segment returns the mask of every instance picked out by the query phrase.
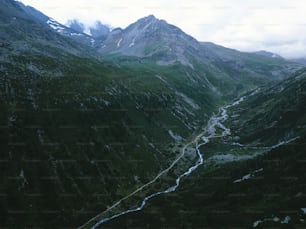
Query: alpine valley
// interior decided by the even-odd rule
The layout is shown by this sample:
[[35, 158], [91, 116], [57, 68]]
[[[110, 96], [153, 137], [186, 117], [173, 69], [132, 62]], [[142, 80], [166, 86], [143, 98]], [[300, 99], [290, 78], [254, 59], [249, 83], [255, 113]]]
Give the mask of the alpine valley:
[[217, 228], [306, 228], [306, 68], [301, 61], [294, 62], [265, 51], [250, 53], [237, 51], [208, 42], [200, 42], [176, 27], [151, 15], [140, 19], [124, 29], [116, 28], [111, 30], [102, 25], [91, 30], [91, 35], [62, 24], [31, 7], [14, 0], [0, 0], [0, 228]]

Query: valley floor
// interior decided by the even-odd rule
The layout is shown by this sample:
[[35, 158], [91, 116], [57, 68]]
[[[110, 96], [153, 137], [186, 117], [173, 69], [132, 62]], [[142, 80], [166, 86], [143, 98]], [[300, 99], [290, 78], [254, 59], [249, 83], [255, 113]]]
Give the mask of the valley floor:
[[[204, 162], [201, 152], [205, 152], [205, 145], [220, 143], [229, 138], [231, 134], [231, 130], [222, 124], [228, 119], [227, 109], [234, 107], [243, 101], [247, 97], [242, 97], [231, 104], [220, 109], [220, 114], [212, 116], [203, 132], [193, 138], [181, 148], [181, 154], [173, 162], [170, 166], [161, 172], [152, 180], [118, 201], [102, 213], [95, 217], [79, 228], [99, 228], [108, 222], [112, 225], [111, 221], [115, 221], [123, 217], [127, 218], [134, 213], [144, 210], [148, 202], [152, 199], [158, 199], [160, 195], [172, 195], [171, 193], [176, 191], [180, 186], [182, 177], [184, 182], [190, 178], [195, 183], [195, 178], [187, 177], [194, 171], [200, 167]], [[216, 172], [218, 167], [226, 167], [229, 162], [243, 163], [242, 161], [250, 160], [259, 156], [266, 152], [279, 147], [284, 144], [288, 144], [290, 141], [267, 147], [254, 147], [244, 146], [238, 143], [234, 144], [232, 142], [233, 148], [229, 151], [232, 151], [235, 145], [244, 150], [249, 152], [249, 154], [234, 154], [230, 153], [218, 154], [211, 156], [206, 156], [205, 165], [206, 169], [205, 173], [210, 170]], [[186, 155], [187, 149], [192, 147], [196, 150], [192, 151], [197, 154], [198, 159], [194, 165], [190, 167], [184, 172], [177, 176], [175, 180], [175, 185], [169, 187], [161, 191], [154, 192], [154, 187], [150, 187], [158, 180], [161, 182], [164, 177], [168, 176], [171, 171]], [[260, 168], [242, 176], [242, 177], [233, 181], [233, 184], [247, 181], [256, 177], [264, 171], [264, 169]], [[127, 201], [137, 195], [138, 197], [145, 194], [145, 197], [138, 203], [139, 204]], [[275, 218], [272, 222], [279, 222], [283, 224], [288, 223], [290, 217], [289, 216], [282, 221]], [[269, 221], [268, 219], [265, 219], [254, 222], [255, 226]], [[125, 210], [123, 206], [128, 206], [130, 205], [134, 207]], [[145, 211], [150, 211], [149, 207], [147, 207]], [[190, 212], [194, 212], [191, 208]], [[257, 149], [252, 151], [252, 148]], [[238, 199], [240, 195], [237, 194]]]
[[[305, 155], [299, 150], [304, 149], [306, 141], [298, 137], [269, 146], [261, 147], [250, 146], [231, 141], [231, 130], [223, 125], [228, 118], [227, 109], [234, 107], [243, 101], [246, 97], [242, 97], [231, 104], [220, 109], [220, 114], [213, 116], [209, 121], [204, 131], [182, 147], [180, 156], [166, 169], [159, 174], [152, 180], [118, 202], [80, 228], [99, 228], [105, 226], [109, 228], [115, 228], [121, 225], [126, 225], [125, 228], [132, 228], [136, 227], [147, 228], [173, 227], [180, 224], [180, 228], [192, 228], [204, 226], [215, 228], [231, 226], [260, 228], [269, 226], [285, 228], [305, 227], [305, 207], [302, 203], [306, 200], [305, 186], [306, 182]], [[186, 155], [186, 148], [194, 147], [198, 156], [197, 163], [176, 178], [176, 184], [167, 188], [163, 191], [151, 192], [144, 192], [147, 194], [139, 204], [127, 202], [135, 207], [119, 211], [123, 208], [116, 208], [126, 200], [168, 174], [173, 167]], [[216, 153], [219, 143], [231, 148], [222, 152]], [[285, 169], [287, 160], [292, 161], [295, 157], [296, 163], [289, 163]], [[201, 151], [205, 154], [205, 150], [210, 153], [203, 158]], [[184, 184], [180, 186], [181, 178]], [[287, 151], [293, 154], [288, 156]], [[210, 152], [213, 148], [214, 154]], [[188, 176], [193, 172], [193, 176]]]

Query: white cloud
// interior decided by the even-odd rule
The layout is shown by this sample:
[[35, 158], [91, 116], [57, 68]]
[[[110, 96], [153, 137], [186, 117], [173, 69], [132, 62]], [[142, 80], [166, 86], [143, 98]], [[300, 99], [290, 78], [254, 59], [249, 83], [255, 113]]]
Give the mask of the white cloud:
[[69, 19], [77, 18], [86, 24], [92, 24], [95, 20], [100, 20], [104, 23], [109, 24], [115, 27], [125, 27], [142, 17], [152, 14], [159, 18], [167, 20], [168, 22], [176, 25], [182, 29], [187, 33], [202, 41], [211, 41], [229, 47], [245, 51], [255, 51], [261, 49], [275, 52], [287, 57], [295, 57], [306, 56], [306, 7], [305, 0], [204, 0], [191, 0], [187, 1], [177, 0], [157, 0], [153, 1], [143, 0], [131, 0], [124, 2], [121, 0], [76, 0], [72, 1], [64, 0], [43, 1], [39, 0], [22, 0], [23, 3], [33, 6], [64, 24]]

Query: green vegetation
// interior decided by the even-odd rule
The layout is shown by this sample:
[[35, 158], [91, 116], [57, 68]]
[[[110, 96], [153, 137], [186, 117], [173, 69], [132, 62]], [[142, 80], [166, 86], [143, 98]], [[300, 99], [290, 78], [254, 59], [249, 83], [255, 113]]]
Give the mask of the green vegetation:
[[[2, 112], [0, 118], [2, 150], [1, 163], [5, 172], [1, 174], [1, 215], [5, 216], [2, 225], [17, 228], [24, 226], [74, 227], [82, 224], [105, 209], [115, 201], [128, 194], [151, 179], [160, 171], [168, 166], [179, 153], [171, 150], [174, 145], [174, 141], [169, 134], [169, 129], [186, 140], [194, 133], [198, 133], [210, 116], [222, 104], [255, 86], [254, 82], [239, 81], [235, 83], [223, 72], [217, 73], [214, 67], [194, 62], [194, 69], [178, 64], [163, 66], [157, 65], [153, 59], [128, 57], [112, 55], [102, 61], [94, 58], [80, 57], [69, 54], [59, 54], [57, 58], [32, 51], [10, 56], [10, 61], [1, 63], [1, 79], [0, 84], [1, 94], [0, 107]], [[196, 176], [188, 178], [188, 184], [183, 186], [184, 192], [174, 193], [151, 202], [147, 205], [153, 212], [154, 223], [146, 217], [136, 223], [147, 222], [152, 227], [156, 225], [174, 226], [175, 222], [164, 223], [165, 218], [178, 214], [181, 223], [186, 222], [189, 227], [200, 225], [210, 225], [212, 215], [207, 208], [199, 209], [197, 213], [189, 212], [192, 208], [185, 203], [187, 190], [192, 190], [195, 183], [204, 189], [211, 184], [210, 190], [227, 190], [228, 183], [221, 182], [204, 183]], [[184, 160], [169, 174], [137, 197], [128, 200], [117, 210], [122, 210], [139, 203], [144, 194], [163, 189], [174, 182], [176, 175], [192, 164], [192, 160]], [[227, 139], [228, 143], [212, 142], [206, 149], [205, 158], [226, 152], [236, 155], [251, 154], [258, 151], [230, 146], [231, 140]], [[206, 176], [217, 176], [223, 169], [212, 162], [197, 173]], [[156, 210], [167, 205], [160, 205], [161, 201], [169, 201], [170, 209]], [[258, 101], [267, 110], [276, 102], [269, 96], [271, 103], [264, 105]], [[234, 130], [240, 131], [234, 119], [229, 121]], [[290, 96], [284, 95], [286, 103], [293, 104]], [[248, 136], [250, 124], [241, 137]], [[231, 115], [241, 115], [238, 110], [233, 110]], [[116, 225], [126, 218], [122, 218], [111, 223]], [[60, 50], [53, 50], [53, 55], [57, 55]], [[247, 106], [252, 107], [253, 102], [249, 102]], [[287, 80], [288, 88], [292, 81]], [[195, 197], [197, 202], [201, 193]], [[172, 209], [180, 210], [179, 214]], [[288, 92], [291, 96], [292, 87]], [[251, 222], [246, 217], [245, 222]], [[161, 212], [161, 217], [156, 211]], [[128, 216], [133, 219], [133, 214]]]
[[[1, 163], [5, 171], [1, 176], [2, 184], [1, 211], [5, 219], [2, 224], [18, 228], [24, 226], [49, 226], [54, 229], [60, 225], [70, 227], [80, 225], [93, 216], [101, 212], [110, 204], [131, 192], [138, 186], [148, 181], [160, 171], [169, 165], [177, 155], [167, 149], [174, 141], [169, 134], [169, 130], [183, 137], [187, 137], [203, 125], [215, 107], [200, 100], [202, 92], [200, 86], [184, 84], [183, 71], [172, 66], [167, 67], [144, 65], [133, 61], [123, 68], [117, 67], [110, 62], [102, 62], [97, 60], [77, 57], [70, 55], [56, 59], [44, 56], [25, 54], [11, 57], [12, 63], [2, 63], [0, 88], [1, 92], [0, 106], [1, 110], [1, 139], [4, 146], [2, 150]], [[193, 99], [199, 106], [199, 110], [195, 110], [181, 97], [176, 96], [177, 91]], [[156, 75], [161, 73], [167, 81], [160, 80]], [[178, 104], [181, 108], [180, 113], [176, 112]]]
[[[210, 227], [217, 228], [238, 227], [249, 228], [253, 227], [253, 223], [259, 220], [267, 220], [258, 226], [258, 228], [264, 228], [268, 227], [279, 228], [303, 228], [305, 225], [305, 215], [301, 210], [304, 206], [306, 196], [304, 187], [306, 182], [305, 151], [306, 138], [302, 138], [294, 143], [274, 149], [270, 152], [250, 160], [221, 164], [214, 167], [207, 165], [198, 170], [190, 177], [184, 180], [184, 184], [173, 194], [164, 195], [152, 200], [142, 211], [123, 216], [113, 221], [106, 223], [104, 227], [115, 228], [124, 225], [129, 228], [135, 227], [146, 228], [176, 227], [183, 228]], [[251, 178], [238, 182], [233, 182], [244, 176], [258, 170]], [[281, 223], [288, 215], [291, 219], [289, 224]], [[268, 220], [278, 217], [279, 221]]]
[[[248, 95], [259, 87], [259, 91], [248, 97], [239, 105], [229, 109], [229, 120], [224, 124], [232, 129], [232, 135], [224, 138], [216, 138], [200, 149], [207, 163], [186, 179], [176, 192], [161, 196], [149, 202], [144, 211], [127, 215], [105, 224], [109, 228], [164, 228], [228, 227], [250, 227], [255, 221], [276, 216], [283, 218], [290, 215], [293, 229], [303, 224], [305, 217], [300, 211], [305, 201], [305, 103], [306, 74], [305, 68], [289, 76], [301, 66], [279, 58], [271, 58], [239, 52], [211, 44], [201, 44], [178, 29], [164, 22], [156, 27], [160, 33], [153, 37], [141, 51], [147, 56], [141, 58], [114, 54], [102, 55], [84, 43], [61, 35], [24, 12], [15, 1], [3, 0], [0, 4], [0, 141], [1, 145], [0, 164], [0, 228], [74, 228], [81, 225], [139, 187], [148, 182], [170, 165], [180, 155], [183, 145], [202, 132], [210, 117], [223, 105], [242, 95]], [[177, 176], [188, 169], [197, 159], [192, 151], [159, 180], [136, 195], [124, 201], [111, 213], [117, 213], [137, 205], [145, 196], [173, 185]], [[231, 155], [243, 160], [222, 161], [215, 158], [221, 155]], [[296, 138], [300, 137], [289, 144], [273, 148], [263, 148]], [[233, 182], [253, 172], [252, 177], [241, 182]], [[266, 221], [262, 226], [288, 226]], [[168, 35], [164, 42], [159, 42], [164, 35]], [[222, 128], [217, 128], [217, 133], [221, 133]]]
[[286, 141], [298, 136], [305, 134], [305, 125], [306, 119], [305, 115], [306, 109], [306, 96], [304, 89], [306, 86], [306, 75], [305, 69], [299, 71], [287, 79], [279, 83], [270, 85], [260, 88], [258, 94], [250, 97], [233, 110], [228, 124], [232, 126], [233, 134], [241, 138], [240, 143], [249, 143], [270, 145], [275, 144], [281, 141]]
[[145, 47], [143, 52], [145, 56], [150, 55], [157, 53], [164, 52], [162, 51], [167, 51], [168, 49], [165, 45], [161, 44], [156, 44], [151, 46], [149, 45]]

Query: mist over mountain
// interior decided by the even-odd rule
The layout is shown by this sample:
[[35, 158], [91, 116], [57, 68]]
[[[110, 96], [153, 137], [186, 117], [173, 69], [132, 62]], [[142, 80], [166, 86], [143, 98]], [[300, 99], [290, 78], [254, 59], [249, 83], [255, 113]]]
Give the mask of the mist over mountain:
[[66, 23], [68, 27], [80, 33], [85, 33], [89, 35], [95, 39], [100, 41], [104, 41], [109, 34], [111, 30], [111, 28], [107, 25], [101, 23], [103, 22], [97, 21], [92, 25], [88, 26], [86, 26], [81, 22], [77, 19], [71, 19], [73, 20], [68, 20], [68, 22]]
[[306, 58], [298, 58], [296, 59], [292, 59], [290, 60], [301, 64], [306, 65]]
[[305, 83], [306, 75], [304, 65], [266, 51], [252, 53], [242, 52], [209, 42], [200, 42], [179, 28], [151, 15], [141, 18], [124, 29], [118, 28], [113, 29], [99, 21], [88, 27], [77, 19], [73, 19], [65, 26], [32, 7], [17, 1], [0, 0], [0, 142], [1, 146], [0, 163], [2, 170], [0, 177], [0, 228], [121, 228], [123, 224], [128, 228], [223, 228], [276, 227], [303, 228], [305, 224], [305, 163], [306, 125], [305, 111], [306, 103]]
[[78, 19], [72, 19], [74, 20], [69, 20], [67, 23], [68, 27], [69, 27], [74, 30], [80, 33], [84, 33], [85, 27], [85, 25], [77, 20]]
[[284, 58], [279, 55], [271, 52], [270, 52], [262, 50], [259, 51], [253, 53], [255, 53], [256, 54], [269, 57], [276, 58]]
[[90, 32], [93, 37], [97, 39], [100, 39], [105, 40], [108, 35], [109, 35], [110, 31], [110, 27], [106, 25], [101, 23], [100, 21], [97, 21], [94, 25], [90, 27]]

